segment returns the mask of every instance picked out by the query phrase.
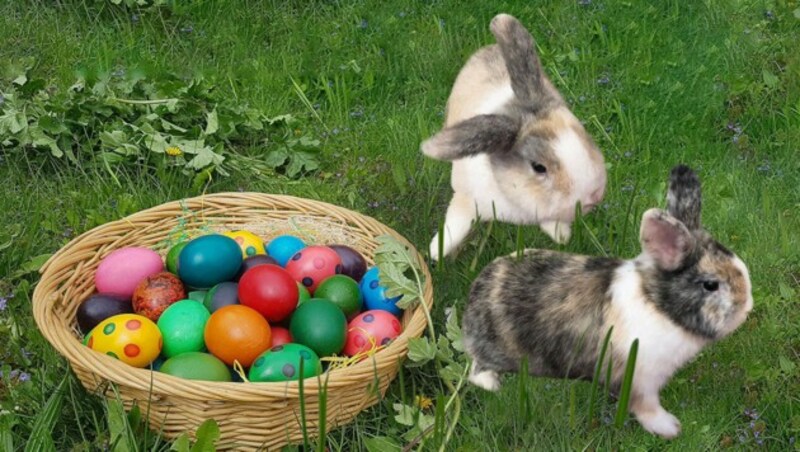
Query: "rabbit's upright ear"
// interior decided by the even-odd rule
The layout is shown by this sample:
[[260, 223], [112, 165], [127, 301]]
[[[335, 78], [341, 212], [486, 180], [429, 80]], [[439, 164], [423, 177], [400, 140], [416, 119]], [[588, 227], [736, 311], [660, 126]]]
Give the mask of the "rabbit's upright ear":
[[649, 256], [658, 268], [667, 271], [672, 271], [681, 267], [694, 250], [696, 242], [693, 235], [682, 222], [660, 209], [650, 209], [643, 214], [640, 232], [640, 242], [644, 253]]
[[673, 168], [670, 174], [669, 183], [669, 189], [667, 197], [667, 210], [671, 215], [679, 220], [691, 231], [696, 230], [701, 228], [701, 209], [702, 205], [701, 192], [701, 185], [698, 177], [688, 166], [682, 165], [678, 165]]
[[519, 101], [526, 105], [533, 106], [540, 106], [550, 97], [545, 87], [545, 81], [546, 77], [542, 69], [540, 59], [535, 47], [533, 38], [526, 28], [513, 16], [506, 14], [499, 14], [493, 18], [490, 24], [490, 29], [495, 37], [504, 59], [511, 83], [512, 89]]
[[507, 152], [513, 148], [519, 129], [519, 123], [510, 117], [503, 115], [479, 115], [458, 123], [444, 129], [421, 144], [422, 151], [426, 156], [440, 160], [455, 160], [481, 153], [496, 152]]

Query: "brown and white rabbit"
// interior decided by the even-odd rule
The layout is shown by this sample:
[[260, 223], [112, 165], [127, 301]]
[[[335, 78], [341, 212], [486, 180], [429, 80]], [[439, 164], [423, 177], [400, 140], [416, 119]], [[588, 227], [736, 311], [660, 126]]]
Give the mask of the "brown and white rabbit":
[[680, 421], [661, 406], [658, 393], [677, 370], [696, 356], [704, 346], [729, 334], [742, 324], [753, 305], [748, 269], [737, 256], [711, 237], [701, 226], [701, 189], [699, 180], [690, 168], [679, 164], [671, 171], [667, 211], [654, 208], [644, 212], [640, 229], [641, 255], [631, 260], [573, 255], [545, 250], [527, 250], [522, 257], [512, 256], [498, 258], [486, 267], [474, 282], [463, 318], [464, 345], [473, 360], [469, 380], [488, 391], [500, 388], [499, 373], [518, 371], [521, 361], [526, 358], [532, 375], [592, 379], [605, 335], [614, 326], [608, 353], [612, 362], [612, 387], [619, 388], [631, 344], [638, 337], [639, 343], [629, 408], [646, 430], [666, 438], [673, 438], [680, 433]]
[[[449, 255], [467, 235], [474, 221], [495, 219], [516, 224], [537, 224], [558, 243], [568, 241], [577, 201], [585, 214], [603, 198], [606, 181], [606, 171], [602, 154], [544, 73], [531, 35], [518, 20], [508, 14], [500, 14], [491, 21], [490, 28], [498, 43], [478, 50], [460, 71], [447, 103], [446, 119], [443, 130], [421, 144], [422, 152], [431, 158], [453, 162], [451, 183], [454, 193], [446, 214], [443, 254]], [[438, 234], [431, 242], [430, 253], [434, 260], [440, 259]]]

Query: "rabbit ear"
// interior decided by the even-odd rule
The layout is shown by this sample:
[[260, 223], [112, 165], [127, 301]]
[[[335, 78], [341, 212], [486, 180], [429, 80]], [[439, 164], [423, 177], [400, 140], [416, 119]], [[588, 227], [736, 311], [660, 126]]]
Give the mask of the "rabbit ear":
[[524, 103], [532, 105], [541, 105], [548, 96], [544, 83], [545, 76], [542, 70], [541, 63], [531, 35], [517, 19], [507, 14], [501, 14], [494, 17], [490, 25], [490, 29], [494, 35], [504, 59], [511, 82], [512, 89], [518, 99]]
[[667, 209], [671, 215], [678, 219], [690, 230], [696, 230], [701, 228], [701, 208], [702, 204], [701, 193], [701, 184], [696, 174], [688, 166], [682, 165], [678, 165], [673, 168], [670, 175], [669, 184], [669, 189], [667, 197]]
[[438, 160], [454, 160], [485, 152], [504, 152], [509, 150], [513, 147], [519, 128], [519, 123], [510, 117], [503, 115], [479, 115], [446, 128], [422, 143], [421, 148], [425, 155]]
[[640, 241], [644, 253], [651, 257], [658, 268], [668, 271], [676, 270], [681, 267], [687, 257], [693, 252], [695, 245], [695, 238], [682, 222], [660, 209], [650, 209], [643, 214], [640, 232]]

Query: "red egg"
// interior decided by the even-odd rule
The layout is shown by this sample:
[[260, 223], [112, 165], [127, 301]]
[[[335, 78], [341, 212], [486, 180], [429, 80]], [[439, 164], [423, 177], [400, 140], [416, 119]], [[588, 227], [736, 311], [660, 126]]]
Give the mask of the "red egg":
[[394, 315], [387, 311], [381, 310], [370, 310], [362, 313], [354, 318], [348, 325], [347, 339], [343, 352], [348, 356], [353, 356], [360, 353], [368, 351], [373, 348], [388, 344], [393, 339], [399, 336], [402, 331], [402, 327], [398, 319]]
[[299, 295], [299, 289], [293, 277], [285, 270], [277, 265], [265, 264], [251, 268], [244, 273], [239, 281], [238, 290], [238, 296], [241, 304], [255, 309], [270, 322], [278, 322], [288, 317], [297, 306]]
[[286, 344], [292, 342], [292, 338], [289, 330], [283, 327], [273, 326], [271, 329], [271, 343], [270, 348], [280, 345]]
[[292, 257], [287, 263], [286, 270], [296, 281], [301, 283], [313, 294], [319, 284], [325, 279], [336, 274], [342, 273], [341, 258], [333, 249], [323, 246], [309, 246], [297, 252]]
[[134, 292], [132, 298], [132, 305], [134, 312], [144, 316], [155, 322], [167, 307], [176, 302], [187, 297], [184, 285], [178, 277], [171, 273], [167, 272], [161, 272], [147, 277], [139, 283]]

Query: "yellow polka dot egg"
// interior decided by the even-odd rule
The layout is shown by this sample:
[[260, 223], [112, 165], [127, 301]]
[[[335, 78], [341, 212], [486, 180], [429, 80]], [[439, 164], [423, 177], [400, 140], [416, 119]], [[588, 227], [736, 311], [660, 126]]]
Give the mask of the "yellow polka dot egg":
[[135, 314], [120, 314], [108, 318], [97, 325], [84, 339], [84, 344], [91, 349], [120, 360], [132, 366], [141, 368], [145, 367], [158, 357], [161, 351], [163, 342], [161, 333], [156, 324], [146, 317]]
[[266, 250], [262, 239], [256, 235], [246, 230], [236, 230], [225, 232], [224, 235], [229, 237], [236, 241], [236, 242], [242, 250], [243, 258], [247, 258], [259, 254], [266, 254]]

